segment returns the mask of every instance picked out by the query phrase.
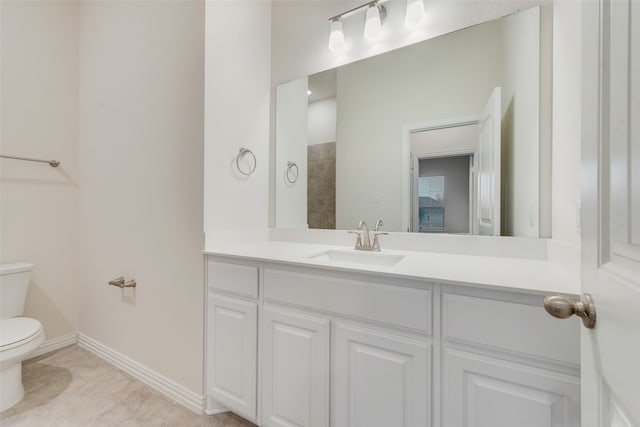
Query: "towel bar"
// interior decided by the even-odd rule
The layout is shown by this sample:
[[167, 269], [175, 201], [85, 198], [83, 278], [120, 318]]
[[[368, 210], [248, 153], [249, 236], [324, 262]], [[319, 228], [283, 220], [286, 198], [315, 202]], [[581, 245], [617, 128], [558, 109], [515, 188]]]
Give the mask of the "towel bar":
[[0, 158], [12, 159], [16, 160], [29, 161], [34, 162], [47, 163], [52, 167], [58, 167], [60, 164], [60, 162], [56, 160], [45, 160], [29, 158], [24, 157], [12, 156], [4, 155], [0, 155]]

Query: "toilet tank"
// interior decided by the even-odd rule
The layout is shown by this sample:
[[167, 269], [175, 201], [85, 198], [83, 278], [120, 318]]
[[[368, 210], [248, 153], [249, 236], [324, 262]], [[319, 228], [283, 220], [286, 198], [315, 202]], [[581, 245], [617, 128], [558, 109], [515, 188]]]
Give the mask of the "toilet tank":
[[26, 297], [31, 275], [31, 271], [35, 265], [28, 263], [14, 263], [12, 264], [0, 264], [0, 319], [5, 319], [23, 315]]

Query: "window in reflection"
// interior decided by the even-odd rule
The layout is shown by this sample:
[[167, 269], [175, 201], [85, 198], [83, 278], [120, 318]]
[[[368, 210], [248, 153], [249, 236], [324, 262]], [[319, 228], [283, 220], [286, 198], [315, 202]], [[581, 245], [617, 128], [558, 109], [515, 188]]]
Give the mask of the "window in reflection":
[[444, 192], [445, 176], [428, 176], [418, 178], [419, 208], [419, 231], [423, 232], [444, 231]]

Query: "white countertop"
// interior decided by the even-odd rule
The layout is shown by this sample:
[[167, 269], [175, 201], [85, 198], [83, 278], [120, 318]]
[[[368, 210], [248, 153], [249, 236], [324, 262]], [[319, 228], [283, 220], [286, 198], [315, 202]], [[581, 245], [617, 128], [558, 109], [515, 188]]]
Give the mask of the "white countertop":
[[512, 290], [532, 291], [538, 293], [558, 293], [576, 295], [580, 293], [579, 279], [575, 276], [547, 261], [543, 260], [426, 252], [393, 250], [383, 250], [384, 253], [403, 255], [403, 259], [395, 266], [383, 266], [313, 259], [313, 257], [329, 250], [354, 250], [349, 247], [328, 245], [273, 241], [262, 241], [226, 246], [218, 249], [204, 250], [206, 254], [220, 256], [337, 270], [411, 279], [422, 279], [441, 283], [478, 285], [487, 288], [500, 288]]

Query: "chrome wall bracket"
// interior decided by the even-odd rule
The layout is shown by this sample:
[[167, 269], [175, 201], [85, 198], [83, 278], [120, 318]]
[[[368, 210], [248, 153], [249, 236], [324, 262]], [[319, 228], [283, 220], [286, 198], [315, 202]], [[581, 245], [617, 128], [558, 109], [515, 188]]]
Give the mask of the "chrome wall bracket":
[[121, 288], [134, 288], [138, 285], [134, 279], [127, 280], [122, 276], [108, 282], [109, 285], [115, 286]]

